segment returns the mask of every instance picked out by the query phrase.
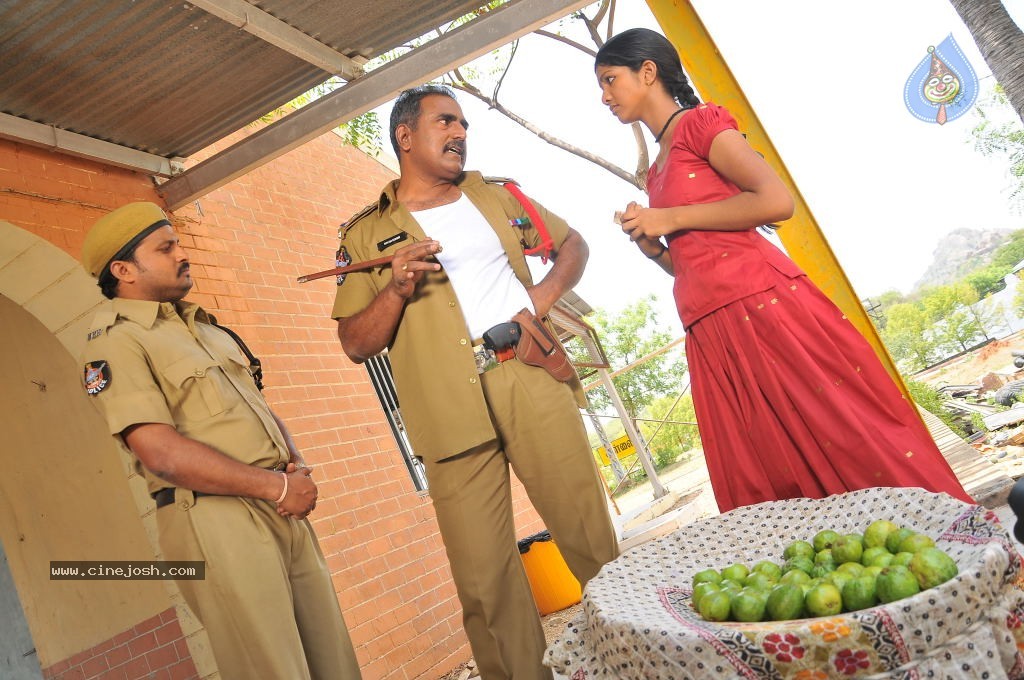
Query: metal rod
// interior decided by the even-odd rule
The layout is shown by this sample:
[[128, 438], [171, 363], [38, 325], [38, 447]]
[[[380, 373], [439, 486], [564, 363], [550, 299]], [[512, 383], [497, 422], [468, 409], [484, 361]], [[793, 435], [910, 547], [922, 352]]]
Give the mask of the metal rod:
[[[634, 418], [635, 421], [649, 422], [682, 425], [698, 426], [696, 422], [669, 420], [661, 419], [639, 418]], [[597, 418], [618, 419], [622, 417], [618, 415], [600, 414], [592, 414]]]

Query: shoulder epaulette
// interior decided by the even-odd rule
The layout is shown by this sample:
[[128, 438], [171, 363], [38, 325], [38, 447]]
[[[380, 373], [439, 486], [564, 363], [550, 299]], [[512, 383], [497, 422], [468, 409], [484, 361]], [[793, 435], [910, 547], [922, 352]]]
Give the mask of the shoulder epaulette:
[[348, 220], [340, 225], [338, 231], [339, 238], [344, 238], [349, 230], [359, 221], [374, 212], [378, 207], [379, 203], [373, 203], [366, 206], [356, 213]]
[[509, 183], [518, 185], [518, 182], [513, 179], [504, 177], [493, 177], [483, 176], [483, 182], [491, 184], [499, 184], [503, 185]]
[[105, 309], [97, 313], [94, 317], [89, 331], [87, 337], [87, 341], [94, 339], [102, 334], [116, 322], [118, 314], [112, 309]]

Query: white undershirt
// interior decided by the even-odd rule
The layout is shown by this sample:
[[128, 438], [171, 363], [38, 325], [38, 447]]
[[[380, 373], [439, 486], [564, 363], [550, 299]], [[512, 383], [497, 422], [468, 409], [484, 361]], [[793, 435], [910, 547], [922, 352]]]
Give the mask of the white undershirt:
[[506, 254], [496, 233], [473, 203], [463, 194], [456, 202], [412, 213], [427, 235], [440, 243], [442, 251], [435, 256], [447, 274], [462, 308], [468, 331], [474, 339], [482, 338], [482, 333], [496, 324], [508, 321], [524, 307], [535, 311], [529, 294], [513, 272]]

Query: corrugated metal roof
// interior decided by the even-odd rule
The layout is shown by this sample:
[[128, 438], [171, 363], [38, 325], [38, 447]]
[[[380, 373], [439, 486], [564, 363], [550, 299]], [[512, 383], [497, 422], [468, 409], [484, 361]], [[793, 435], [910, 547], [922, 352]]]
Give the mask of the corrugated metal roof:
[[359, 56], [370, 59], [401, 45], [474, 10], [484, 4], [486, 0], [437, 0], [433, 2], [402, 0], [336, 0], [330, 3], [319, 0], [249, 0], [252, 4], [333, 48], [349, 57]]
[[[182, 0], [0, 0], [0, 112], [165, 157], [186, 157], [246, 125], [327, 79], [328, 73]], [[251, 4], [348, 56], [373, 58], [472, 10], [481, 0], [378, 0], [374, 1], [252, 0]]]

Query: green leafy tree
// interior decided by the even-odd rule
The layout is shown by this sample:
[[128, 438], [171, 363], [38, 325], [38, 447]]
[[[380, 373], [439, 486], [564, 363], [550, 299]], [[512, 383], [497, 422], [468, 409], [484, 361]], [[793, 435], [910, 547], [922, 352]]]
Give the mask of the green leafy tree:
[[1010, 323], [1006, 316], [1006, 307], [1002, 302], [996, 303], [994, 299], [990, 297], [970, 305], [969, 310], [981, 328], [983, 339], [989, 339], [1009, 331]]
[[978, 301], [977, 292], [964, 281], [951, 285], [935, 287], [927, 292], [923, 300], [924, 308], [934, 326], [934, 332], [941, 343], [955, 352], [965, 350], [986, 334], [984, 328], [970, 306]]
[[1014, 267], [1024, 259], [1024, 230], [1017, 230], [1010, 233], [1008, 242], [998, 248], [993, 255], [991, 266], [999, 268], [1003, 272], [1003, 276], [1012, 271]]
[[902, 369], [906, 371], [918, 370], [947, 354], [956, 352], [1010, 325], [1005, 316], [1007, 311], [1024, 318], [1024, 285], [1019, 286], [1009, 311], [1001, 304], [993, 305], [987, 297], [1005, 287], [1005, 279], [1024, 258], [1024, 229], [1011, 232], [1006, 243], [996, 249], [987, 262], [975, 268], [952, 285], [923, 290], [906, 297], [895, 291], [889, 291], [865, 301], [865, 306], [871, 308], [873, 316], [882, 316], [875, 322], [887, 347]]
[[[637, 360], [663, 348], [673, 340], [672, 334], [658, 327], [657, 313], [652, 305], [657, 296], [650, 295], [630, 305], [613, 317], [603, 310], [598, 310], [589, 318], [597, 333], [613, 371], [628, 366]], [[685, 361], [666, 351], [615, 376], [612, 381], [627, 411], [635, 418], [658, 396], [679, 394], [686, 370]], [[595, 388], [588, 393], [594, 409], [603, 409], [611, 403], [603, 388]]]
[[652, 401], [645, 412], [648, 421], [642, 422], [641, 431], [650, 449], [656, 465], [659, 469], [674, 463], [682, 453], [701, 446], [693, 404], [692, 395], [686, 394], [679, 398], [671, 396], [660, 397]]
[[1020, 318], [1024, 318], [1024, 281], [1019, 281], [1017, 287], [1013, 300], [1013, 312]]
[[892, 289], [882, 293], [874, 298], [875, 302], [880, 306], [883, 311], [896, 304], [904, 303], [906, 300], [905, 296], [900, 291]]
[[887, 320], [885, 328], [881, 334], [884, 343], [902, 369], [906, 371], [916, 371], [929, 365], [937, 353], [937, 343], [931, 336], [932, 323], [920, 303], [900, 303], [890, 306], [886, 313]]
[[1004, 278], [1008, 270], [1001, 266], [994, 264], [983, 268], [976, 270], [965, 277], [965, 282], [974, 289], [979, 298], [983, 298], [1005, 287]]
[[1011, 197], [1019, 206], [1024, 200], [1024, 129], [1019, 118], [1015, 116], [1005, 91], [1001, 85], [996, 84], [992, 92], [977, 103], [974, 109], [974, 115], [978, 122], [972, 130], [976, 150], [986, 156], [1005, 158], [1009, 164], [1009, 174], [1012, 179]]
[[861, 301], [871, 321], [880, 332], [885, 329], [887, 322], [887, 310], [894, 305], [905, 302], [906, 300], [902, 293], [896, 290], [889, 290], [875, 296]]
[[980, 300], [976, 289], [966, 281], [956, 285], [962, 296], [963, 304], [962, 312], [970, 319], [966, 322], [965, 341], [974, 343], [980, 340], [988, 340], [998, 331], [1006, 328], [1003, 304], [991, 304], [992, 300]]
[[946, 348], [950, 348], [953, 352], [965, 351], [979, 339], [979, 327], [965, 307], [959, 307], [942, 320], [938, 330], [938, 336]]
[[[383, 131], [376, 112], [370, 111], [339, 125], [338, 129], [347, 143], [373, 156], [379, 156]], [[286, 115], [289, 111], [301, 108], [344, 85], [345, 81], [333, 75], [330, 79], [297, 97], [284, 106], [262, 116], [258, 122], [269, 124]]]

